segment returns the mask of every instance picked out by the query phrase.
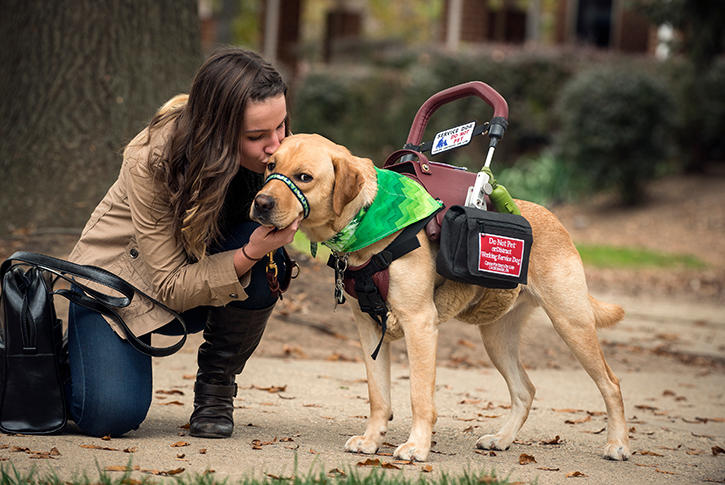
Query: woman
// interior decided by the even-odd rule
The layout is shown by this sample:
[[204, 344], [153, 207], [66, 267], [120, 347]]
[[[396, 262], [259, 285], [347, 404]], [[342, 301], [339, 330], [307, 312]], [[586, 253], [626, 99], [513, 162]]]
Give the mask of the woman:
[[[299, 221], [280, 231], [250, 222], [248, 214], [254, 196], [262, 184], [267, 159], [288, 133], [286, 86], [278, 72], [255, 53], [238, 49], [224, 49], [213, 54], [197, 72], [188, 97], [173, 98], [126, 147], [119, 176], [92, 214], [69, 258], [76, 263], [100, 266], [111, 271], [183, 314], [190, 332], [204, 331], [204, 341], [199, 348], [194, 403], [190, 432], [193, 437], [228, 437], [232, 433], [233, 398], [236, 394], [235, 378], [258, 344], [277, 298], [267, 282], [264, 257], [271, 251], [281, 272], [289, 271], [281, 246], [291, 242]], [[82, 431], [93, 436], [118, 435], [137, 428], [146, 416], [152, 397], [151, 358], [134, 350], [100, 314], [72, 304], [69, 311], [69, 356], [71, 371], [70, 416]], [[169, 314], [139, 296], [120, 314], [132, 331], [150, 343], [150, 333], [172, 334], [177, 327]]]

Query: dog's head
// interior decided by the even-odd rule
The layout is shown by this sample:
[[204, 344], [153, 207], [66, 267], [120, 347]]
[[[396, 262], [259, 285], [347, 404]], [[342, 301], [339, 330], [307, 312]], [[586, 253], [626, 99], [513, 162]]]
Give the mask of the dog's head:
[[269, 179], [256, 196], [250, 211], [250, 217], [263, 225], [284, 228], [304, 213], [303, 203], [295, 193], [293, 185], [298, 188], [309, 207], [309, 213], [300, 226], [309, 236], [309, 230], [316, 232], [314, 228], [329, 227], [328, 234], [318, 234], [323, 240], [334, 234], [333, 227], [340, 225], [339, 229], [347, 223], [344, 218], [351, 219], [363, 204], [367, 202], [363, 189], [367, 181], [375, 179], [374, 167], [370, 160], [353, 156], [347, 149], [319, 135], [299, 134], [286, 137], [279, 148], [270, 158], [265, 175], [279, 174], [283, 177]]

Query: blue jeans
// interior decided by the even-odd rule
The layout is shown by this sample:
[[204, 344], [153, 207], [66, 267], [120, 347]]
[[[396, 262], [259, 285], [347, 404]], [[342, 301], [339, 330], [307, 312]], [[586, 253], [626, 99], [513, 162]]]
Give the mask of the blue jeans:
[[[69, 358], [71, 383], [68, 395], [70, 417], [83, 433], [94, 436], [119, 436], [131, 430], [137, 429], [146, 416], [152, 400], [152, 374], [151, 357], [137, 351], [128, 342], [117, 335], [99, 313], [71, 303], [69, 310]], [[265, 273], [265, 260], [253, 266], [250, 284], [247, 289], [248, 299], [229, 304], [250, 309], [267, 308], [275, 303], [277, 298], [270, 292]], [[258, 224], [251, 222], [243, 222], [212, 252], [235, 249], [247, 242], [251, 234]], [[204, 330], [208, 307], [197, 307], [182, 313], [190, 334]], [[166, 335], [178, 334], [178, 325], [172, 322], [156, 331]], [[284, 266], [280, 249], [274, 257], [279, 269], [280, 281], [288, 269]], [[139, 337], [146, 343], [150, 343], [150, 334]]]

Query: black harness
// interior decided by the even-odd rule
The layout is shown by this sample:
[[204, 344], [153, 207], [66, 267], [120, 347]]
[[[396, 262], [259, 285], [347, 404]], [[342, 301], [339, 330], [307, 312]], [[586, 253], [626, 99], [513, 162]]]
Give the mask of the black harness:
[[393, 261], [421, 246], [416, 236], [435, 215], [435, 213], [404, 228], [398, 236], [384, 249], [372, 257], [368, 264], [357, 270], [348, 269], [340, 254], [333, 253], [330, 257], [327, 264], [335, 270], [336, 288], [336, 298], [339, 303], [345, 303], [341, 282], [345, 279], [352, 279], [360, 308], [364, 312], [368, 314], [381, 328], [382, 333], [379, 343], [371, 355], [371, 359], [376, 359], [384, 339], [387, 329], [388, 307], [380, 290], [373, 279], [373, 275], [380, 272], [387, 271]]

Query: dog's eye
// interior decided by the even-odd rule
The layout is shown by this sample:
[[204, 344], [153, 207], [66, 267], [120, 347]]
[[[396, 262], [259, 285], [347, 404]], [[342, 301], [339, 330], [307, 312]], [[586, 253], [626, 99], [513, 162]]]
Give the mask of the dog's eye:
[[304, 183], [309, 182], [313, 180], [312, 176], [306, 173], [300, 173], [294, 176], [299, 181]]
[[271, 172], [273, 172], [276, 167], [276, 163], [272, 161], [268, 162], [265, 168]]

